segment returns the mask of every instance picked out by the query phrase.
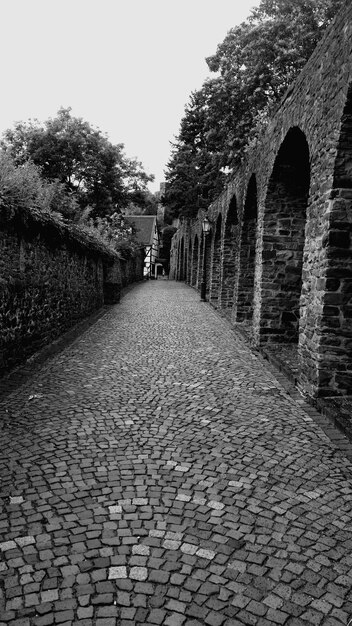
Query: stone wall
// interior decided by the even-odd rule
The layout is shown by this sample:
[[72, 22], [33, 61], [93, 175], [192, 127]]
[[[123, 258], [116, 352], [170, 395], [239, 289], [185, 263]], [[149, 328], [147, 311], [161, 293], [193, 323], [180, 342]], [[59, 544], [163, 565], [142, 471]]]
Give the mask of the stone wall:
[[[245, 327], [255, 345], [275, 346], [280, 344], [296, 346], [299, 360], [299, 386], [311, 396], [352, 395], [352, 68], [352, 5], [347, 1], [345, 7], [330, 26], [305, 67], [282, 101], [260, 141], [244, 155], [243, 164], [239, 167], [218, 199], [208, 208], [207, 215], [213, 226], [206, 249], [212, 250], [207, 279], [210, 284], [210, 300], [215, 306], [230, 309], [233, 321]], [[195, 220], [183, 222], [173, 241], [171, 275], [180, 280], [187, 279], [179, 270], [188, 264], [187, 251], [194, 248], [194, 240], [202, 241], [201, 225], [204, 214], [200, 213]], [[192, 283], [199, 286], [203, 264], [204, 244], [199, 251], [198, 275]], [[219, 220], [221, 216], [221, 233], [219, 238]]]
[[105, 304], [112, 304], [119, 301], [121, 288], [125, 284], [142, 278], [143, 256], [124, 261], [115, 253], [86, 235], [82, 235], [78, 229], [70, 228], [52, 217], [35, 211], [27, 211], [13, 214], [2, 209], [0, 215], [0, 376], [12, 368], [86, 316]]

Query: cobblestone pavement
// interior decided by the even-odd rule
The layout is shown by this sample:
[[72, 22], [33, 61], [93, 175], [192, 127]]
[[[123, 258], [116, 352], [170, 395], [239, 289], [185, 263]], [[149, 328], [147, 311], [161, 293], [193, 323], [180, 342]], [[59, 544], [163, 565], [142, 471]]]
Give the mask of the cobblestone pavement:
[[123, 626], [138, 624], [174, 626], [218, 625], [347, 625], [352, 614], [352, 465], [304, 410], [304, 404], [291, 397], [265, 365], [209, 306], [199, 302], [199, 295], [190, 288], [175, 282], [160, 281], [137, 286], [72, 344], [47, 362], [30, 380], [3, 399], [1, 406], [1, 456], [0, 569], [0, 624], [17, 626], [44, 625]]

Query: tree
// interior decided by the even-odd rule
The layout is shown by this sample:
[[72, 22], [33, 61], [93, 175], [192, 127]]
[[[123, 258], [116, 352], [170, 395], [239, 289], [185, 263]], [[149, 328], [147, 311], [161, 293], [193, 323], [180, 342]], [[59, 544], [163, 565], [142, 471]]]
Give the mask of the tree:
[[162, 244], [159, 253], [159, 257], [164, 260], [164, 268], [167, 274], [169, 273], [170, 265], [171, 240], [177, 229], [171, 226], [165, 226], [162, 231]]
[[156, 197], [153, 193], [148, 190], [144, 191], [138, 190], [133, 194], [131, 196], [131, 200], [128, 205], [124, 210], [124, 215], [157, 215], [158, 207], [158, 201]]
[[190, 101], [185, 110], [185, 115], [181, 122], [180, 130], [177, 140], [172, 146], [171, 158], [168, 164], [168, 170], [166, 175], [167, 187], [162, 201], [167, 207], [169, 216], [194, 217], [200, 208], [206, 208], [209, 204], [220, 191], [224, 183], [225, 177], [221, 169], [221, 157], [209, 131], [207, 127], [207, 121], [210, 96], [209, 92], [210, 84], [206, 83], [201, 90], [191, 94]]
[[17, 164], [22, 164], [30, 160], [41, 168], [42, 176], [49, 181], [58, 181], [64, 185], [67, 193], [75, 197], [82, 212], [88, 206], [92, 207], [92, 215], [96, 217], [113, 214], [117, 209], [126, 206], [133, 199], [142, 197], [147, 191], [147, 184], [154, 178], [145, 173], [141, 164], [137, 161], [126, 157], [123, 151], [123, 144], [112, 145], [100, 130], [92, 128], [89, 123], [71, 116], [71, 109], [61, 108], [55, 118], [47, 120], [42, 126], [38, 121], [21, 122], [5, 132], [1, 144], [2, 148], [12, 156]]
[[114, 213], [110, 215], [102, 217], [97, 217], [95, 220], [91, 219], [84, 219], [78, 224], [82, 229], [102, 241], [110, 247], [116, 250], [126, 258], [130, 258], [136, 251], [140, 249], [140, 244], [137, 239], [135, 228], [125, 220], [124, 216], [119, 213]]
[[219, 192], [227, 176], [243, 157], [245, 147], [265, 126], [273, 109], [309, 58], [325, 29], [345, 0], [261, 0], [259, 7], [254, 9], [247, 20], [229, 31], [223, 42], [219, 45], [215, 54], [207, 59], [208, 66], [217, 76], [206, 81], [200, 89], [192, 94], [180, 126], [180, 132], [173, 146], [166, 176], [167, 188], [164, 198], [167, 209], [175, 216], [185, 216], [194, 215], [200, 206], [199, 197], [208, 205]]
[[71, 196], [67, 196], [64, 185], [56, 181], [52, 182], [43, 179], [40, 169], [29, 160], [22, 165], [16, 165], [10, 155], [0, 151], [0, 212], [9, 212], [13, 215], [24, 210], [39, 209], [40, 211], [64, 215], [69, 218], [76, 213], [78, 208], [75, 199]]
[[211, 114], [210, 118], [217, 128], [218, 134], [224, 143], [223, 165], [233, 167], [241, 157], [243, 148], [256, 130], [257, 122], [261, 124], [295, 79], [309, 58], [327, 26], [342, 4], [343, 0], [262, 0], [258, 8], [253, 9], [249, 19], [229, 31], [223, 42], [219, 45], [215, 54], [207, 59], [209, 69], [213, 72], [219, 72], [224, 87], [219, 96], [216, 107], [210, 107]]

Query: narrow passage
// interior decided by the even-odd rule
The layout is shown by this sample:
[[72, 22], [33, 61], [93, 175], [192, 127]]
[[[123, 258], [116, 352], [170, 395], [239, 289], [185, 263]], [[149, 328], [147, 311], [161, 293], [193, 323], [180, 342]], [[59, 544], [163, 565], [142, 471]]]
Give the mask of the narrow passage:
[[161, 280], [137, 285], [75, 342], [46, 363], [40, 371], [0, 403], [0, 626], [44, 626], [54, 624], [89, 626], [142, 625], [191, 626], [301, 624], [347, 625], [352, 615], [352, 465], [304, 410], [302, 404], [288, 395], [276, 378], [211, 307], [199, 302], [199, 294], [183, 284]]

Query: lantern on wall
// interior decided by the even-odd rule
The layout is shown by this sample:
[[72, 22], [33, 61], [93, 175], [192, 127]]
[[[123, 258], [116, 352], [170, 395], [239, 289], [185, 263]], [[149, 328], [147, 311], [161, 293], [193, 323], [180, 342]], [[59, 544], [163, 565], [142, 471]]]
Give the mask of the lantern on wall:
[[202, 222], [203, 240], [203, 261], [202, 278], [200, 288], [200, 297], [201, 301], [206, 302], [206, 261], [207, 237], [211, 231], [211, 223], [207, 216], [205, 215]]

